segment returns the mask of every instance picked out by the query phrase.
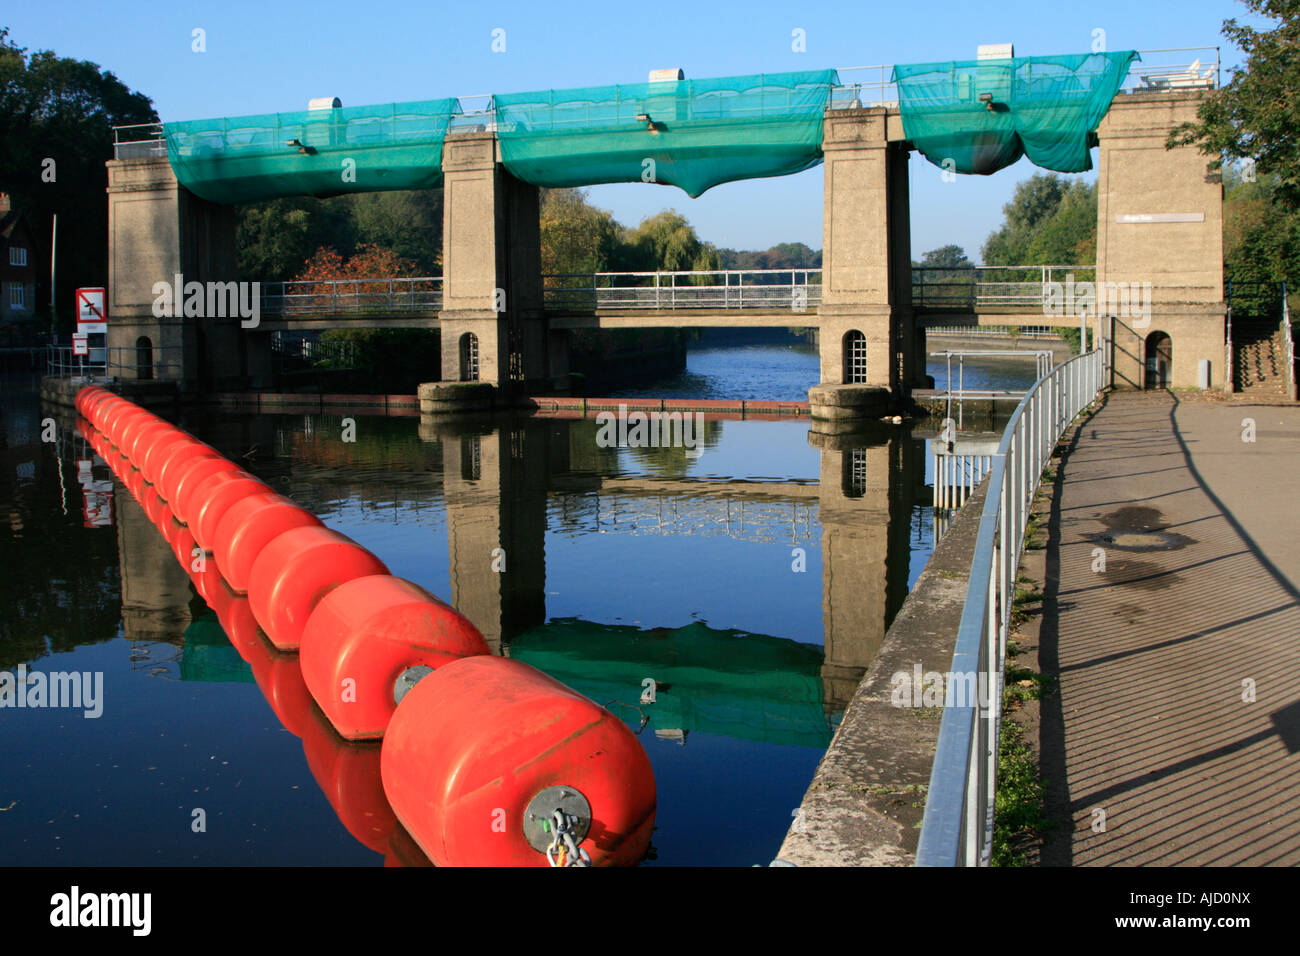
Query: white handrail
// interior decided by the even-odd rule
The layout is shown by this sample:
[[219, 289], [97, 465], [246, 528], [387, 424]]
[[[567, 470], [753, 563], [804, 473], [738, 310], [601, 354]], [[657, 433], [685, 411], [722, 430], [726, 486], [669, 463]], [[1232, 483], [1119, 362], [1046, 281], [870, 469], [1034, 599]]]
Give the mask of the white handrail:
[[916, 857], [917, 866], [989, 865], [991, 856], [1003, 679], [1011, 614], [1019, 563], [1034, 495], [1053, 448], [1074, 418], [1094, 401], [1102, 388], [1102, 349], [1071, 358], [1039, 379], [1013, 412], [993, 460], [947, 687], [950, 693], [974, 688], [976, 700], [946, 698]]

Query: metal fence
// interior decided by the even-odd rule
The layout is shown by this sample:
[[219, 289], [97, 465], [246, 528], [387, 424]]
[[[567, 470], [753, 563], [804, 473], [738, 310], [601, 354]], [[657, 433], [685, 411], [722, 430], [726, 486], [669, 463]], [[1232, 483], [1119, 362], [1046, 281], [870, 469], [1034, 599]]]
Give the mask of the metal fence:
[[[1176, 89], [1217, 88], [1220, 83], [1220, 52], [1218, 47], [1193, 47], [1189, 48], [1169, 48], [1138, 51], [1141, 59], [1133, 62], [1120, 89], [1127, 92]], [[893, 65], [871, 65], [837, 69], [841, 84], [832, 88], [828, 105], [830, 109], [874, 107], [897, 107], [899, 100], [897, 85], [892, 82]]]
[[1049, 308], [1053, 292], [1064, 296], [1068, 282], [1092, 282], [1095, 278], [1095, 266], [1060, 265], [1010, 266], [939, 267], [917, 266], [912, 267], [913, 307], [957, 310], [1006, 306]]
[[821, 269], [769, 269], [760, 270], [674, 271], [544, 275], [544, 307], [549, 310], [581, 312], [626, 309], [786, 309], [797, 313], [815, 308], [821, 302]]
[[442, 277], [390, 278], [384, 277], [334, 280], [297, 280], [260, 283], [260, 308], [263, 316], [378, 314], [411, 312], [420, 313], [439, 310], [442, 303]]
[[179, 380], [182, 376], [182, 350], [180, 346], [114, 347], [91, 347], [86, 355], [77, 355], [71, 346], [48, 346], [46, 356], [46, 374], [55, 377], [90, 381], [135, 380]]
[[1289, 305], [1287, 283], [1281, 283], [1282, 304], [1282, 325], [1286, 356], [1287, 380], [1287, 399], [1294, 401], [1300, 397], [1297, 392], [1295, 347], [1292, 327], [1289, 314]]
[[1012, 415], [990, 464], [988, 489], [980, 521], [965, 602], [950, 671], [945, 682], [947, 692], [916, 858], [918, 866], [988, 865], [991, 857], [1002, 693], [1008, 634], [1019, 563], [1032, 501], [1052, 449], [1075, 417], [1095, 400], [1103, 384], [1103, 351], [1096, 350], [1067, 360], [1035, 383]]

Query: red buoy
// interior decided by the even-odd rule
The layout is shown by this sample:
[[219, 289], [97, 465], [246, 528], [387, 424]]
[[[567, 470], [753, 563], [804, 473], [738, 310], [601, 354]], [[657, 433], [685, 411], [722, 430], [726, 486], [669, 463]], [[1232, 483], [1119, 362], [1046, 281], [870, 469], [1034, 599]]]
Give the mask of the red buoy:
[[316, 606], [330, 591], [353, 578], [388, 573], [387, 567], [372, 554], [349, 538], [322, 526], [307, 525], [287, 531], [269, 542], [254, 561], [248, 580], [248, 595], [258, 622], [273, 644], [280, 650], [294, 650], [299, 647], [304, 627]]
[[231, 506], [216, 526], [214, 554], [225, 578], [232, 590], [238, 593], [246, 592], [253, 563], [268, 543], [288, 530], [309, 525], [322, 526], [318, 518], [285, 497], [272, 492], [266, 496], [250, 495]]
[[196, 453], [189, 461], [179, 465], [175, 471], [170, 473], [173, 477], [168, 500], [172, 503], [178, 519], [187, 524], [191, 523], [190, 504], [195, 492], [207, 478], [218, 472], [241, 472], [239, 466], [215, 453], [211, 455]]
[[254, 484], [266, 487], [252, 475], [236, 467], [208, 469], [205, 478], [191, 489], [182, 488], [178, 496], [177, 507], [188, 511], [182, 512], [194, 532], [199, 545], [210, 551], [210, 544], [204, 537], [201, 520], [210, 500], [228, 485], [235, 485], [237, 490], [242, 489], [243, 493], [233, 499], [226, 497], [217, 505], [223, 511], [234, 501], [253, 490]]
[[158, 485], [162, 465], [177, 448], [192, 440], [184, 432], [172, 426], [168, 426], [168, 430], [163, 433], [144, 450], [141, 467], [152, 483]]
[[395, 696], [409, 688], [398, 683], [409, 668], [435, 669], [464, 656], [490, 653], [488, 647], [472, 622], [412, 582], [384, 574], [356, 578], [338, 586], [316, 605], [302, 633], [300, 654], [304, 678], [311, 693], [340, 736], [350, 739], [378, 738], [384, 734], [395, 707]]
[[249, 496], [270, 497], [276, 494], [264, 482], [245, 472], [228, 472], [215, 474], [197, 490], [192, 500], [191, 525], [199, 545], [210, 552], [215, 550], [217, 526], [224, 515], [234, 504]]
[[547, 865], [546, 849], [555, 838], [554, 813], [562, 810], [579, 850], [585, 851], [594, 865], [635, 865], [649, 846], [656, 805], [654, 777], [647, 755], [624, 722], [564, 685], [521, 662], [492, 656], [473, 656], [453, 661], [420, 680], [398, 705], [383, 740], [381, 768], [384, 789], [400, 822], [437, 866]]

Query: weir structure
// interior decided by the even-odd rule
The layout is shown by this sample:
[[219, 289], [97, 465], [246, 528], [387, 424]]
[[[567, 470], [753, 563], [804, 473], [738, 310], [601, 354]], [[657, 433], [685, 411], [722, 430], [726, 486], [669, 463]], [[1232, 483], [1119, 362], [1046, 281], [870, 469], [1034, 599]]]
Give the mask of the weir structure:
[[[425, 412], [509, 404], [569, 388], [569, 334], [572, 329], [784, 326], [819, 330], [821, 382], [808, 393], [814, 418], [835, 427], [904, 407], [912, 388], [924, 385], [924, 325], [1079, 325], [1076, 303], [1051, 298], [1067, 267], [1043, 268], [1041, 282], [1019, 282], [1027, 295], [981, 295], [998, 277], [972, 270], [971, 295], [939, 295], [953, 284], [914, 274], [910, 257], [908, 154], [915, 147], [946, 172], [989, 172], [1019, 155], [1019, 141], [993, 107], [1014, 106], [1021, 71], [1076, 68], [1084, 59], [1056, 57], [946, 64], [963, 84], [946, 92], [994, 115], [987, 131], [968, 118], [953, 160], [939, 156], [931, 114], [908, 100], [934, 87], [892, 82], [843, 84], [834, 72], [761, 76], [734, 97], [738, 104], [780, 81], [786, 105], [779, 117], [749, 105], [761, 147], [777, 152], [763, 167], [719, 174], [709, 164], [732, 162], [716, 137], [664, 152], [662, 145], [707, 129], [718, 93], [744, 85], [716, 80], [612, 88], [648, 112], [602, 120], [572, 120], [560, 91], [495, 97], [486, 110], [457, 116], [456, 100], [373, 108], [240, 118], [258, 130], [241, 138], [235, 118], [122, 132], [109, 170], [109, 353], [137, 355], [114, 375], [174, 379], [183, 393], [269, 385], [271, 331], [296, 328], [423, 327], [441, 331], [441, 364], [421, 391]], [[1099, 147], [1097, 266], [1079, 268], [1079, 281], [1095, 277], [1098, 295], [1088, 324], [1114, 345], [1107, 375], [1115, 386], [1225, 387], [1228, 383], [1222, 250], [1222, 184], [1195, 148], [1165, 149], [1167, 131], [1194, 116], [1218, 71], [1133, 62], [1125, 54], [1100, 65], [1122, 71], [1085, 142]], [[322, 177], [337, 159], [372, 148], [378, 121], [404, 107], [417, 113], [418, 129], [393, 118], [384, 163], [405, 137], [424, 136], [439, 150], [417, 183], [444, 188], [443, 274], [420, 287], [385, 295], [337, 288], [289, 309], [282, 285], [255, 324], [205, 306], [173, 315], [158, 315], [156, 283], [236, 281], [233, 201], [299, 192], [318, 195], [411, 186], [410, 166], [399, 176], [360, 175], [331, 193]], [[790, 279], [736, 273], [543, 276], [540, 263], [539, 186], [643, 179], [641, 154], [663, 159], [661, 183], [674, 180], [694, 194], [720, 180], [782, 174], [824, 163], [823, 267], [819, 270], [784, 270]], [[574, 134], [614, 137], [594, 152], [608, 167], [575, 172]], [[923, 67], [898, 67], [894, 78], [910, 76]], [[296, 152], [311, 168], [292, 172]]]

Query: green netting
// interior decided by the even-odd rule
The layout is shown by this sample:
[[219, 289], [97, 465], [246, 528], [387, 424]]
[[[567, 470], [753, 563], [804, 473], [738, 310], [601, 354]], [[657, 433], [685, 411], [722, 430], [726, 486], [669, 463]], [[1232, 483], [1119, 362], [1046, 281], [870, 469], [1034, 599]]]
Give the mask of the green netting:
[[502, 162], [515, 177], [538, 186], [565, 187], [604, 183], [649, 181], [676, 185], [693, 197], [722, 182], [795, 173], [821, 163], [823, 114], [831, 86], [838, 82], [834, 69], [494, 95]]
[[329, 196], [345, 193], [440, 187], [442, 144], [452, 115], [460, 111], [458, 99], [449, 99], [178, 122], [163, 124], [169, 160], [180, 184], [204, 199], [224, 204], [298, 195]]
[[[904, 65], [894, 66], [893, 80], [897, 85], [905, 135], [930, 162], [963, 173], [989, 174], [1014, 163], [1024, 154], [1038, 166], [1061, 172], [1082, 172], [1091, 168], [1090, 139], [1127, 74], [1131, 61], [1139, 56], [1134, 50], [1121, 52]], [[980, 93], [992, 95], [992, 110], [979, 100]]]

